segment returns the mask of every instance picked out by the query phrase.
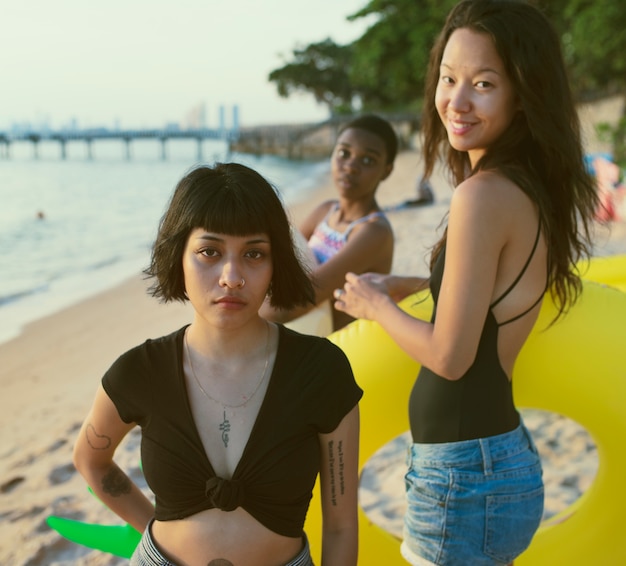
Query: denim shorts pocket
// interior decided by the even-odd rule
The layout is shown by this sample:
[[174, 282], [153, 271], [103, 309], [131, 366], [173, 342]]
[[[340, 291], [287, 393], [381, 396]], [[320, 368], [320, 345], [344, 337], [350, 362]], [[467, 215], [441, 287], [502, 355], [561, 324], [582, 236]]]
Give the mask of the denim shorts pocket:
[[522, 493], [515, 493], [486, 496], [486, 523], [484, 551], [486, 555], [501, 563], [510, 563], [528, 547], [541, 521], [544, 499], [544, 486]]
[[414, 539], [418, 539], [422, 536], [439, 535], [442, 531], [446, 522], [447, 506], [450, 490], [450, 476], [446, 472], [430, 470], [411, 469], [405, 476], [405, 483], [408, 507], [404, 519], [405, 536]]
[[430, 503], [443, 505], [449, 496], [451, 477], [447, 470], [432, 469], [426, 468], [411, 468], [405, 475], [405, 485], [408, 497], [414, 496], [419, 498], [423, 498]]

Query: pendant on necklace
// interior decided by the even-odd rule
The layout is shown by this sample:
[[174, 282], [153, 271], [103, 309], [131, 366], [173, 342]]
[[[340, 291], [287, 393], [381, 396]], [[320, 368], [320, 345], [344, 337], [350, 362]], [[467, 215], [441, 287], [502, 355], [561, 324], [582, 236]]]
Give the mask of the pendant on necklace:
[[222, 433], [222, 440], [226, 448], [228, 446], [229, 438], [229, 433], [231, 428], [230, 421], [227, 419], [225, 409], [224, 411], [223, 418], [223, 422], [219, 424], [219, 429]]

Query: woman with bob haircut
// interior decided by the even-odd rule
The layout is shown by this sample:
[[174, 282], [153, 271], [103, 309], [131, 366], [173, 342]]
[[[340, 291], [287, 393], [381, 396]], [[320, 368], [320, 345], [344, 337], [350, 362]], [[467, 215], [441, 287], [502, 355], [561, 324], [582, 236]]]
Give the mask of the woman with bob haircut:
[[[344, 287], [335, 291], [336, 309], [378, 322], [404, 350], [422, 365], [408, 402], [412, 438], [405, 481], [408, 504], [401, 550], [405, 560], [414, 565], [508, 565], [527, 548], [542, 518], [544, 491], [541, 464], [536, 448], [514, 404], [512, 382], [515, 362], [537, 319], [545, 292], [549, 289], [560, 316], [577, 300], [582, 288], [576, 262], [591, 252], [591, 229], [597, 198], [593, 182], [585, 170], [579, 123], [557, 34], [540, 10], [525, 2], [510, 0], [466, 0], [453, 7], [432, 50], [426, 84], [423, 121], [425, 174], [428, 178], [439, 158], [443, 157], [455, 185], [444, 234], [432, 251], [430, 278], [347, 274]], [[429, 285], [435, 305], [430, 322], [418, 320], [399, 308], [395, 301]]]
[[[320, 474], [323, 523], [322, 566], [341, 566], [357, 564], [358, 403], [362, 395], [344, 353], [327, 339], [303, 335], [263, 319], [257, 314], [266, 296], [280, 309], [308, 303], [315, 294], [294, 250], [287, 215], [275, 190], [258, 172], [237, 163], [194, 168], [178, 184], [160, 224], [147, 274], [155, 279], [150, 293], [164, 301], [190, 301], [194, 311], [192, 322], [164, 337], [149, 339], [120, 356], [106, 372], [74, 447], [74, 464], [98, 497], [124, 520], [144, 534], [129, 563], [135, 566], [224, 566], [246, 564], [261, 566], [309, 566], [313, 564], [304, 524], [316, 477]], [[141, 451], [143, 471], [155, 500], [154, 504], [113, 460], [117, 446], [136, 424], [142, 428]]]

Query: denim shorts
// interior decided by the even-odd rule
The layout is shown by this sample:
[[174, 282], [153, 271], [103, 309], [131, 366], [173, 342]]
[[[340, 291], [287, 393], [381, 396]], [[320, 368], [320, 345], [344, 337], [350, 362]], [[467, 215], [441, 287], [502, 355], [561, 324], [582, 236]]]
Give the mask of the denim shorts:
[[[178, 566], [173, 562], [163, 555], [156, 545], [151, 535], [151, 527], [153, 520], [148, 525], [143, 534], [138, 545], [130, 559], [130, 566]], [[306, 535], [303, 535], [303, 548], [300, 553], [284, 566], [314, 566], [310, 552], [309, 544]]]
[[403, 557], [414, 566], [438, 565], [443, 566], [458, 566], [505, 565], [510, 563], [528, 547], [542, 517], [544, 497], [541, 462], [532, 438], [521, 421], [519, 426], [511, 432], [481, 439], [437, 444], [414, 444], [409, 447], [407, 457], [408, 471], [405, 477], [408, 508], [405, 516], [403, 540], [401, 550]]

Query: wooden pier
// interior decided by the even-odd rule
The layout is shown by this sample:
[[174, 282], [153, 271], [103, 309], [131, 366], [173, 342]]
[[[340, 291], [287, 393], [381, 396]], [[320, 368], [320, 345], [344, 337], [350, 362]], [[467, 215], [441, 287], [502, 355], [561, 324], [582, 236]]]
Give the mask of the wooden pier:
[[[288, 125], [274, 125], [243, 128], [239, 130], [237, 139], [232, 141], [230, 145], [232, 151], [236, 152], [260, 155], [266, 154], [277, 155], [290, 159], [320, 159], [329, 157], [335, 143], [340, 126], [350, 120], [351, 116], [337, 116], [321, 123]], [[405, 148], [410, 146], [413, 135], [419, 129], [420, 121], [416, 116], [407, 114], [379, 114], [392, 124], [398, 137], [400, 148]]]
[[[335, 142], [340, 125], [350, 120], [351, 116], [337, 116], [319, 123], [311, 123], [261, 126], [239, 128], [235, 130], [221, 129], [179, 129], [175, 128], [132, 130], [111, 130], [102, 128], [37, 132], [33, 131], [16, 133], [0, 132], [0, 159], [10, 159], [10, 149], [13, 144], [22, 143], [32, 143], [34, 159], [39, 159], [39, 147], [41, 143], [55, 143], [59, 145], [61, 159], [67, 159], [67, 144], [79, 142], [87, 145], [87, 159], [94, 159], [93, 144], [102, 140], [118, 140], [124, 144], [126, 160], [132, 159], [131, 145], [134, 141], [151, 139], [161, 141], [161, 159], [167, 159], [167, 141], [177, 139], [197, 140], [197, 160], [202, 162], [202, 141], [207, 140], [222, 140], [227, 143], [229, 153], [241, 153], [259, 155], [275, 155], [290, 159], [323, 159], [329, 157]], [[409, 147], [412, 136], [419, 127], [419, 120], [413, 115], [404, 114], [398, 115], [380, 114], [391, 122], [398, 136], [400, 148]]]
[[11, 145], [18, 143], [30, 143], [33, 147], [33, 155], [34, 159], [39, 159], [39, 147], [41, 143], [57, 143], [60, 148], [60, 159], [67, 159], [67, 144], [81, 142], [87, 145], [87, 159], [93, 159], [93, 144], [98, 141], [107, 140], [119, 140], [125, 145], [125, 158], [130, 160], [132, 156], [131, 147], [132, 142], [139, 140], [159, 140], [161, 144], [161, 159], [167, 159], [167, 141], [175, 139], [184, 139], [197, 140], [197, 158], [202, 161], [202, 141], [207, 140], [222, 140], [230, 144], [238, 138], [238, 131], [222, 129], [189, 129], [185, 130], [173, 129], [117, 130], [110, 130], [103, 128], [94, 129], [50, 131], [41, 132], [29, 131], [16, 133], [0, 132], [0, 158], [9, 159]]

